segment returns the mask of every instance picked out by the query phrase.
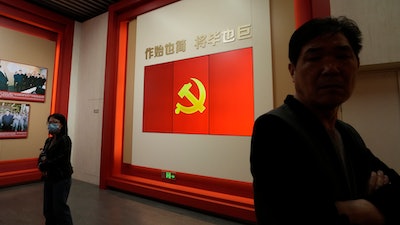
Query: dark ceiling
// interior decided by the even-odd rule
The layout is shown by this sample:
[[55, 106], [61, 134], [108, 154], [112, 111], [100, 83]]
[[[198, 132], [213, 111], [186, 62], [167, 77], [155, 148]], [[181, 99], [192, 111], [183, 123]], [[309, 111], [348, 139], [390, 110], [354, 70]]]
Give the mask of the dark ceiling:
[[121, 0], [25, 0], [25, 1], [50, 10], [59, 14], [67, 17], [79, 22], [83, 22], [104, 13], [108, 11], [108, 7], [112, 4], [117, 2]]

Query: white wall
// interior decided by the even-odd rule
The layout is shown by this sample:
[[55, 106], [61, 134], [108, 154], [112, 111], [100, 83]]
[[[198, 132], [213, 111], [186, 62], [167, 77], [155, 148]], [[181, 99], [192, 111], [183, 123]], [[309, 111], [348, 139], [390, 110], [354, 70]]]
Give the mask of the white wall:
[[399, 42], [400, 38], [400, 1], [396, 0], [331, 0], [331, 15], [336, 16], [345, 15], [355, 20], [358, 24], [363, 33], [363, 40], [364, 48], [361, 52], [360, 56], [362, 65], [376, 64], [385, 63], [400, 62], [400, 46]]
[[369, 65], [390, 63], [390, 69], [384, 66], [368, 66], [376, 69], [365, 69], [359, 73], [355, 90], [352, 97], [344, 104], [342, 109], [343, 120], [350, 123], [357, 129], [372, 152], [394, 169], [400, 172], [400, 93], [399, 89], [400, 71], [400, 46], [399, 42], [400, 38], [400, 1], [396, 0], [331, 0], [331, 15], [338, 16], [344, 15], [355, 20], [358, 24], [363, 34], [363, 46], [360, 56], [362, 66]]
[[74, 169], [73, 177], [80, 180], [95, 184], [99, 184], [101, 146], [104, 82], [108, 17], [108, 12], [83, 23], [76, 23], [75, 27], [71, 79], [69, 113], [69, 133], [73, 142], [72, 149], [72, 162]]
[[397, 71], [393, 70], [383, 71], [373, 71], [363, 72], [359, 74], [355, 90], [352, 97], [343, 106], [343, 120], [349, 122], [357, 129], [371, 151], [389, 166], [400, 172], [400, 96], [399, 91], [400, 69]]

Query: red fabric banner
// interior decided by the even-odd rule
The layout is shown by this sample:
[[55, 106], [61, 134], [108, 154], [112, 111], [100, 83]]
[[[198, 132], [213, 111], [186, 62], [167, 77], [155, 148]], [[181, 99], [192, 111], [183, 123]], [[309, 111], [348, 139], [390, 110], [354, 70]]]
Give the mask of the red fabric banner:
[[174, 81], [173, 96], [175, 111], [173, 118], [173, 133], [188, 133], [207, 134], [209, 126], [209, 111], [208, 102], [209, 96], [207, 96], [209, 73], [208, 63], [209, 57], [206, 56], [177, 61], [174, 64]]
[[236, 135], [250, 136], [254, 119], [254, 103], [252, 53], [252, 48], [247, 48], [226, 52], [145, 67], [144, 92], [143, 132], [155, 132], [201, 134]]
[[251, 48], [244, 49], [216, 54], [210, 56], [210, 78], [209, 97], [210, 125], [210, 134], [236, 135], [251, 135], [254, 118], [254, 100], [253, 77], [252, 50]]
[[153, 66], [145, 67], [144, 97], [143, 127], [143, 131], [148, 132], [161, 132], [172, 133], [172, 121], [174, 108], [173, 103], [173, 63], [166, 63]]

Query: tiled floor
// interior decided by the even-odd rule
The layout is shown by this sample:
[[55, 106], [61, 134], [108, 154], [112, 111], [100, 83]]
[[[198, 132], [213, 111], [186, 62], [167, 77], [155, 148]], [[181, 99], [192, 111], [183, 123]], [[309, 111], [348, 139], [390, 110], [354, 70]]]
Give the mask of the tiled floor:
[[[237, 225], [244, 224], [237, 221], [233, 221], [218, 217], [160, 202], [113, 190], [101, 190], [95, 185], [76, 180], [73, 180], [69, 201], [74, 222], [74, 225]], [[34, 183], [4, 188], [0, 188], [0, 225], [44, 225], [44, 220], [42, 213], [42, 194], [43, 182]]]

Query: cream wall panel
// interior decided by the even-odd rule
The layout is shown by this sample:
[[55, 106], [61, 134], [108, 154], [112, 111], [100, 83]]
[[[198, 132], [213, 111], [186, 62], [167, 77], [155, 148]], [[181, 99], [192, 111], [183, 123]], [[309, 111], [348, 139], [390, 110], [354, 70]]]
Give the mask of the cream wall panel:
[[[71, 71], [71, 75], [74, 74], [76, 75], [70, 77], [70, 85], [69, 98], [68, 113], [69, 135], [73, 143], [71, 157], [72, 164], [74, 167], [75, 155], [76, 157], [75, 150], [75, 144], [76, 136], [78, 132], [75, 131], [76, 125], [77, 110], [78, 92], [78, 85], [79, 81], [78, 77], [79, 71], [79, 54], [81, 46], [80, 45], [81, 28], [82, 24], [78, 22], [75, 22], [74, 31], [73, 47], [72, 54]], [[79, 172], [75, 171], [74, 177]]]
[[399, 42], [400, 38], [400, 1], [396, 0], [331, 0], [331, 15], [337, 16], [344, 15], [354, 19], [359, 25], [363, 33], [363, 39], [364, 47], [360, 56], [362, 65], [386, 63], [400, 62], [400, 46]]
[[292, 33], [295, 29], [294, 8], [293, 1], [285, 0], [270, 0], [271, 14], [271, 20], [272, 56], [274, 92], [274, 106], [276, 107], [282, 104], [288, 93], [289, 94], [294, 94], [294, 87], [291, 76], [288, 70], [288, 65], [289, 61], [288, 56], [288, 44]]
[[132, 148], [133, 116], [134, 83], [135, 75], [134, 71], [136, 66], [135, 62], [136, 42], [136, 27], [137, 23], [136, 19], [129, 22], [128, 31], [127, 59], [127, 68], [125, 96], [125, 107], [124, 130], [123, 156], [123, 163], [132, 164], [132, 153], [133, 149]]
[[[355, 20], [358, 24], [363, 34], [363, 48], [360, 55], [361, 65], [376, 65], [371, 67], [373, 71], [364, 69], [360, 72], [357, 85], [354, 93], [350, 100], [343, 105], [342, 113], [343, 119], [353, 125], [360, 133], [371, 150], [378, 156], [398, 171], [400, 171], [400, 125], [399, 95], [398, 70], [393, 69], [400, 61], [400, 47], [399, 43], [400, 37], [400, 23], [398, 22], [400, 18], [400, 1], [396, 0], [331, 0], [331, 15], [336, 16], [344, 15]], [[390, 70], [386, 68], [388, 64], [392, 65]]]
[[354, 126], [359, 132], [370, 149], [375, 154], [390, 166], [400, 172], [400, 107], [399, 84], [399, 71], [374, 71], [372, 72], [363, 72], [358, 76], [357, 83], [353, 96], [343, 106], [343, 120], [348, 122]]
[[95, 184], [99, 184], [101, 146], [102, 130], [103, 96], [104, 94], [104, 78], [106, 51], [108, 12], [76, 26], [80, 29], [75, 33], [72, 72], [71, 75], [70, 111], [71, 125], [71, 130], [70, 134], [73, 142], [72, 149], [73, 153], [72, 158], [72, 162], [75, 172], [73, 176], [78, 179]]

